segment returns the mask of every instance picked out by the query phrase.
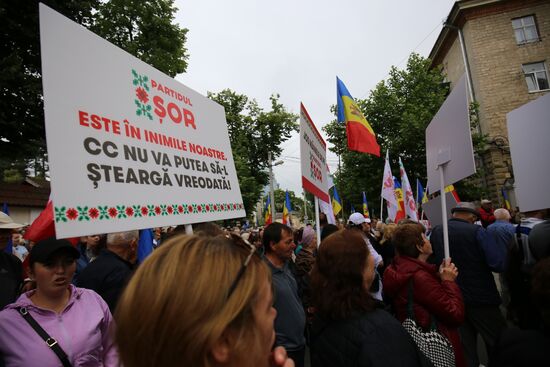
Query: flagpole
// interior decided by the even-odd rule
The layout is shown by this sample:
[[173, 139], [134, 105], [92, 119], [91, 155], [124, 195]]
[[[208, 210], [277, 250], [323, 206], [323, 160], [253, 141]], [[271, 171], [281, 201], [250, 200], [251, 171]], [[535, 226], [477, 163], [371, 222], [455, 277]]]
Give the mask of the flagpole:
[[306, 195], [305, 191], [303, 191], [303, 195], [304, 211], [304, 221], [306, 225], [307, 223], [308, 218], [307, 213], [307, 208]]
[[444, 171], [447, 161], [439, 165], [438, 167], [440, 179], [440, 195], [441, 201], [442, 219], [444, 250], [444, 259], [448, 259], [450, 256], [449, 244], [448, 231], [447, 214], [446, 195], [445, 190]]
[[316, 229], [317, 241], [317, 245], [318, 247], [320, 243], [321, 233], [320, 227], [319, 208], [319, 200], [315, 195], [315, 213]]
[[192, 235], [193, 233], [193, 231], [192, 224], [185, 224], [185, 233], [188, 235]]
[[[383, 219], [383, 204], [384, 200], [383, 193], [384, 186], [382, 185], [381, 193], [380, 215], [380, 221], [384, 222]], [[388, 158], [389, 152], [387, 149], [386, 154], [386, 161]], [[384, 172], [383, 174], [383, 183], [384, 181]], [[384, 169], [385, 171], [385, 167], [384, 165]]]

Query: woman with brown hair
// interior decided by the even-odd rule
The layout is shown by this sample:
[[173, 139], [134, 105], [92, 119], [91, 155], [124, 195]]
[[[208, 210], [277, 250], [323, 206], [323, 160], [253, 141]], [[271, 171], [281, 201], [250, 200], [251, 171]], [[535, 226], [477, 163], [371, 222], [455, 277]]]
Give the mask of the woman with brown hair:
[[281, 348], [272, 351], [275, 336], [273, 325], [276, 312], [272, 305], [271, 272], [263, 261], [256, 254], [256, 249], [235, 235], [229, 236], [205, 237], [180, 235], [169, 239], [142, 264], [131, 280], [121, 298], [116, 312], [117, 330], [115, 337], [124, 367], [159, 366], [293, 366], [292, 361], [286, 358], [286, 352]]
[[436, 322], [437, 330], [449, 339], [454, 350], [456, 367], [466, 366], [457, 327], [464, 321], [465, 313], [461, 291], [455, 281], [458, 271], [455, 265], [449, 261], [443, 263], [438, 270], [435, 265], [426, 262], [432, 252], [431, 244], [424, 234], [424, 227], [418, 223], [399, 224], [393, 233], [392, 242], [395, 247], [397, 254], [392, 263], [386, 270], [383, 277], [384, 291], [392, 299], [397, 318], [402, 322], [408, 317], [407, 308], [409, 301], [409, 287], [412, 286], [412, 312], [416, 323], [426, 331], [431, 327], [432, 320]]
[[313, 297], [313, 301], [316, 311], [311, 333], [312, 367], [329, 366], [373, 366], [398, 367], [421, 366], [422, 358], [413, 341], [397, 320], [385, 311], [379, 308], [369, 293], [369, 288], [374, 278], [374, 260], [360, 233], [354, 230], [342, 230], [329, 236], [321, 243], [311, 277]]

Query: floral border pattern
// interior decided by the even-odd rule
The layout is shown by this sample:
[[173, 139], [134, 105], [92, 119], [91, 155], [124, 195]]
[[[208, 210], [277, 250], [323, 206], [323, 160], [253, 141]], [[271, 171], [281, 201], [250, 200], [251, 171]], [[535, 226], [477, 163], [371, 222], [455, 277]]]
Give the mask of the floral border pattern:
[[114, 205], [80, 206], [73, 207], [59, 206], [54, 206], [55, 222], [102, 220], [125, 219], [145, 217], [152, 217], [199, 214], [223, 212], [231, 212], [244, 209], [243, 203], [182, 203], [180, 204], [158, 204]]

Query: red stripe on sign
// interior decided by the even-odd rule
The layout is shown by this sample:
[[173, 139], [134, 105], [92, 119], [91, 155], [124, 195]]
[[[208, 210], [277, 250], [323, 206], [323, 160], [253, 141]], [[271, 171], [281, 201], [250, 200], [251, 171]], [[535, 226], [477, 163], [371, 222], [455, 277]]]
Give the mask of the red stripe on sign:
[[305, 108], [305, 107], [302, 102], [301, 105], [301, 110], [303, 111], [307, 118], [309, 124], [312, 129], [317, 136], [317, 137], [326, 149], [326, 143], [317, 129], [310, 116]]
[[303, 176], [302, 177], [302, 186], [304, 189], [320, 199], [328, 203], [330, 203], [328, 193], [322, 191], [315, 185], [310, 181]]

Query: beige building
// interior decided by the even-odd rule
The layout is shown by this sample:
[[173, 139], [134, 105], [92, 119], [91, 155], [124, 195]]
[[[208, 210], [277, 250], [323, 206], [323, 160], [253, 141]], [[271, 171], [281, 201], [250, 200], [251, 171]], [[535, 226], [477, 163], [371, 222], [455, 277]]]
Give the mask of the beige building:
[[485, 174], [481, 183], [488, 186], [492, 200], [502, 204], [501, 188], [506, 188], [513, 206], [515, 205], [513, 170], [510, 157], [505, 114], [549, 92], [550, 34], [550, 0], [464, 0], [456, 1], [451, 10], [444, 26], [430, 54], [433, 66], [441, 65], [452, 89], [462, 74], [468, 71], [471, 82], [470, 94], [479, 105], [479, 119], [481, 132], [488, 135], [489, 145], [477, 163], [478, 169], [483, 166]]

